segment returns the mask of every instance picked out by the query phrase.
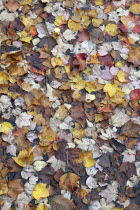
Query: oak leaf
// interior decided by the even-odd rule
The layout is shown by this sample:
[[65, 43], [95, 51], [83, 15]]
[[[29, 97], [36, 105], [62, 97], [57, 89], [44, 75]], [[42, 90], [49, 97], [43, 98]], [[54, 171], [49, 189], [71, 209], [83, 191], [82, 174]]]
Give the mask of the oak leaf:
[[78, 187], [78, 181], [80, 177], [73, 173], [67, 173], [65, 174], [60, 177], [60, 180], [59, 185], [60, 189], [67, 189], [68, 191], [73, 192], [74, 189]]

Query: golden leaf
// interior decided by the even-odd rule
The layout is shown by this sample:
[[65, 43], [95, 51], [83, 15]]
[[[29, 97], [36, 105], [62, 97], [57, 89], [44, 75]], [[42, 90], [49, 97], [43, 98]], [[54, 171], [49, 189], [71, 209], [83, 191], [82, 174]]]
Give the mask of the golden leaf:
[[70, 19], [68, 21], [68, 28], [72, 30], [77, 31], [82, 29], [81, 23], [78, 23]]
[[41, 198], [45, 198], [49, 196], [49, 188], [46, 187], [48, 186], [44, 183], [40, 183], [36, 185], [33, 191], [32, 195], [35, 199], [39, 201]]
[[64, 64], [61, 58], [59, 57], [52, 57], [51, 60], [51, 64], [53, 67], [60, 66], [64, 66]]
[[111, 97], [115, 95], [117, 91], [122, 90], [117, 86], [119, 85], [108, 83], [104, 86], [104, 92], [107, 92], [109, 95]]
[[118, 34], [118, 29], [117, 31], [118, 28], [116, 24], [108, 24], [105, 28], [105, 30], [109, 35], [114, 36]]
[[92, 91], [97, 91], [102, 89], [103, 85], [98, 83], [97, 81], [88, 81], [90, 82], [86, 82], [85, 90], [89, 93], [94, 92]]
[[84, 162], [83, 163], [86, 168], [87, 166], [87, 168], [92, 166], [96, 164], [96, 162], [93, 158], [93, 156], [92, 151], [88, 151], [86, 152], [81, 154], [80, 157], [75, 161], [78, 163]]
[[20, 40], [25, 42], [30, 43], [31, 39], [32, 41], [32, 36], [31, 35], [24, 31], [23, 31], [19, 34], [21, 34], [21, 36]]
[[27, 27], [25, 28], [29, 28], [35, 24], [35, 21], [29, 16], [25, 17], [24, 15], [22, 18], [22, 20], [23, 24]]
[[38, 136], [40, 140], [39, 144], [42, 146], [46, 146], [51, 142], [55, 140], [56, 135], [56, 131], [54, 131], [49, 127], [44, 127], [42, 131], [40, 132]]
[[126, 75], [123, 70], [120, 70], [117, 75], [119, 81], [123, 83], [124, 82], [128, 82], [125, 77], [126, 77]]
[[31, 4], [33, 0], [18, 0], [21, 6], [22, 5], [27, 5]]
[[94, 3], [98, 6], [103, 5], [104, 4], [104, 0], [95, 0]]
[[61, 119], [62, 120], [67, 117], [68, 113], [68, 110], [65, 105], [60, 105], [56, 111], [54, 116], [58, 119]]
[[100, 18], [93, 18], [92, 21], [92, 25], [95, 27], [99, 27], [103, 22], [104, 21]]
[[140, 15], [140, 3], [135, 3], [128, 9], [133, 13], [138, 15], [139, 13]]
[[13, 128], [13, 126], [8, 122], [4, 122], [0, 124], [0, 132], [1, 132], [7, 135]]
[[95, 122], [99, 122], [105, 119], [104, 118], [104, 117], [102, 113], [98, 113], [100, 114], [95, 114]]
[[8, 191], [8, 187], [6, 181], [7, 180], [0, 180], [0, 195], [6, 194]]
[[8, 84], [9, 75], [6, 73], [2, 71], [0, 71], [0, 84]]
[[111, 102], [115, 103], [116, 104], [120, 104], [124, 102], [125, 98], [125, 93], [121, 91], [118, 91], [114, 94], [116, 95], [112, 95], [114, 96], [110, 98]]
[[19, 157], [13, 157], [14, 161], [19, 165], [23, 167], [26, 167], [26, 165], [29, 165], [33, 163], [33, 154], [32, 149], [28, 149], [30, 150], [24, 150], [20, 151], [19, 155], [17, 156]]
[[77, 138], [80, 139], [86, 136], [86, 131], [83, 129], [77, 129], [73, 130], [73, 138]]
[[71, 192], [72, 192], [75, 187], [78, 187], [78, 183], [77, 183], [80, 177], [77, 175], [73, 173], [67, 173], [63, 175], [60, 177], [60, 180], [59, 185], [60, 189], [66, 189]]
[[67, 23], [67, 21], [66, 21], [64, 16], [57, 16], [55, 19], [54, 25], [55, 23], [56, 26], [60, 26]]

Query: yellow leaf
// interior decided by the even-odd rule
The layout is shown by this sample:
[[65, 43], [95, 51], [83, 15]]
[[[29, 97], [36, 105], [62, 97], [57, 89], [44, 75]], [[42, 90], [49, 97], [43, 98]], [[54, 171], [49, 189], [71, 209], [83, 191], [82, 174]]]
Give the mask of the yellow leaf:
[[104, 117], [102, 113], [98, 113], [100, 114], [95, 114], [95, 122], [99, 122], [105, 119], [104, 118]]
[[125, 63], [122, 61], [118, 61], [115, 65], [116, 67], [121, 68], [125, 66]]
[[87, 168], [92, 166], [96, 164], [96, 162], [93, 158], [93, 156], [92, 151], [88, 151], [86, 152], [81, 154], [80, 157], [75, 161], [78, 163], [84, 162], [83, 163], [86, 168], [87, 166]]
[[49, 208], [44, 204], [39, 204], [36, 209], [37, 210], [49, 210]]
[[21, 5], [27, 5], [31, 4], [33, 0], [18, 0]]
[[93, 18], [92, 21], [92, 25], [95, 27], [99, 27], [103, 22], [104, 21], [100, 18]]
[[9, 77], [8, 74], [2, 71], [0, 71], [0, 84], [7, 84], [8, 82]]
[[0, 180], [0, 195], [7, 194], [8, 190], [8, 186], [7, 185], [6, 180]]
[[103, 86], [96, 81], [88, 81], [90, 82], [86, 82], [86, 86], [85, 89], [88, 93], [92, 93], [90, 92], [101, 90]]
[[25, 28], [29, 28], [35, 24], [35, 21], [29, 16], [25, 17], [24, 15], [22, 18], [22, 20], [23, 24], [27, 27]]
[[21, 32], [21, 36], [20, 40], [25, 42], [30, 43], [31, 39], [32, 41], [32, 36], [30, 36], [27, 32], [23, 31]]
[[133, 13], [138, 15], [139, 13], [140, 15], [140, 3], [135, 3], [128, 9]]
[[104, 86], [104, 92], [107, 92], [109, 95], [111, 97], [115, 95], [117, 91], [122, 90], [117, 86], [119, 85], [108, 83]]
[[73, 137], [76, 138], [80, 139], [86, 136], [86, 133], [84, 129], [75, 129], [73, 132]]
[[95, 0], [94, 3], [98, 6], [103, 5], [104, 4], [104, 0]]
[[55, 19], [54, 25], [55, 24], [57, 26], [61, 26], [61, 25], [66, 23], [68, 21], [66, 21], [64, 16], [57, 16]]
[[119, 81], [122, 82], [128, 82], [125, 77], [126, 77], [126, 75], [123, 70], [120, 70], [117, 75]]
[[125, 93], [121, 91], [117, 91], [115, 95], [112, 95], [114, 96], [110, 98], [111, 102], [115, 103], [116, 104], [120, 104], [124, 102], [125, 98]]
[[116, 24], [108, 24], [105, 28], [105, 30], [109, 35], [114, 36], [118, 34], [118, 29], [117, 31], [118, 28]]
[[17, 156], [19, 157], [13, 157], [14, 161], [19, 165], [23, 167], [26, 167], [24, 166], [29, 165], [33, 163], [33, 154], [31, 149], [27, 150], [24, 150], [20, 151], [19, 155]]
[[49, 188], [45, 187], [48, 186], [44, 183], [40, 183], [36, 185], [33, 191], [32, 195], [35, 199], [39, 201], [41, 198], [45, 198], [49, 196]]
[[64, 66], [64, 64], [61, 58], [59, 57], [52, 57], [51, 60], [51, 64], [53, 67], [60, 66]]
[[70, 19], [68, 21], [68, 28], [72, 30], [77, 31], [82, 29], [81, 23], [78, 23]]
[[82, 28], [86, 28], [90, 25], [91, 21], [89, 17], [87, 15], [83, 15], [85, 16], [82, 16], [81, 23]]
[[0, 124], [0, 132], [1, 132], [7, 135], [10, 131], [11, 129], [12, 131], [13, 127], [9, 122], [4, 122]]

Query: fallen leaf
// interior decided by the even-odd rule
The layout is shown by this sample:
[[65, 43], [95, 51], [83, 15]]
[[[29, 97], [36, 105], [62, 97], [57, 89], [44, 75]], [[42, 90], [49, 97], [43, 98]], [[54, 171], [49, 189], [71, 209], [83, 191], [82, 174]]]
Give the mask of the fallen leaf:
[[49, 208], [44, 204], [42, 203], [38, 205], [36, 209], [37, 210], [49, 210]]
[[96, 162], [93, 158], [93, 156], [92, 151], [88, 151], [86, 152], [81, 154], [80, 157], [75, 161], [78, 163], [84, 162], [83, 163], [86, 168], [88, 168], [93, 166], [97, 163]]
[[48, 189], [47, 184], [43, 183], [40, 183], [36, 185], [32, 193], [32, 196], [38, 201], [42, 198], [47, 198], [49, 195], [49, 187]]
[[121, 131], [122, 134], [129, 137], [138, 137], [139, 135], [138, 134], [140, 131], [140, 125], [138, 124], [136, 124], [130, 120], [122, 126]]
[[117, 75], [119, 81], [123, 83], [128, 82], [127, 78], [126, 80], [126, 75], [123, 70], [120, 70]]
[[115, 84], [107, 83], [104, 87], [104, 92], [107, 92], [111, 98], [113, 96], [118, 92], [116, 91], [122, 90], [117, 86], [119, 85]]
[[19, 165], [23, 167], [26, 167], [26, 165], [29, 165], [33, 163], [33, 154], [32, 149], [28, 149], [30, 150], [24, 150], [20, 151], [19, 155], [17, 156], [19, 157], [13, 157], [13, 160]]
[[0, 195], [7, 194], [8, 190], [8, 188], [6, 180], [5, 181], [4, 179], [0, 181]]
[[73, 173], [67, 173], [63, 175], [60, 177], [60, 180], [59, 185], [61, 189], [66, 189], [71, 192], [73, 192], [78, 186], [78, 181], [80, 177]]
[[4, 6], [11, 12], [15, 12], [20, 6], [19, 2], [14, 0], [8, 0], [8, 2], [4, 3]]
[[105, 28], [105, 30], [108, 34], [112, 36], [116, 36], [118, 33], [118, 29], [117, 25], [113, 24], [108, 24]]
[[93, 18], [92, 21], [92, 25], [95, 27], [99, 27], [103, 22], [104, 21], [100, 18]]
[[0, 132], [4, 133], [4, 134], [8, 135], [8, 134], [13, 128], [13, 126], [8, 122], [4, 122], [0, 124]]
[[74, 21], [71, 19], [69, 19], [68, 22], [68, 28], [75, 31], [78, 31], [82, 29], [81, 23], [78, 23]]
[[15, 199], [16, 199], [18, 195], [24, 191], [24, 188], [22, 184], [21, 185], [21, 180], [19, 179], [15, 179], [13, 180], [8, 182], [8, 187], [9, 189], [7, 194], [11, 197]]
[[132, 13], [137, 14], [139, 15], [140, 13], [140, 3], [134, 3], [129, 9]]
[[140, 89], [135, 89], [131, 91], [130, 94], [130, 99], [133, 100], [140, 100]]

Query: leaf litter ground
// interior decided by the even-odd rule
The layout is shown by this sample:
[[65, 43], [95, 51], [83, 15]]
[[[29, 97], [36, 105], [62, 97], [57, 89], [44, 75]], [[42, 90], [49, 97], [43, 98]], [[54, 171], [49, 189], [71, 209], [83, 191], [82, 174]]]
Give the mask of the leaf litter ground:
[[138, 210], [140, 206], [140, 105], [140, 6], [139, 0], [39, 0], [0, 0], [0, 42], [1, 46], [0, 55], [1, 66], [0, 72], [0, 202], [1, 210], [45, 210], [58, 208], [84, 210]]

